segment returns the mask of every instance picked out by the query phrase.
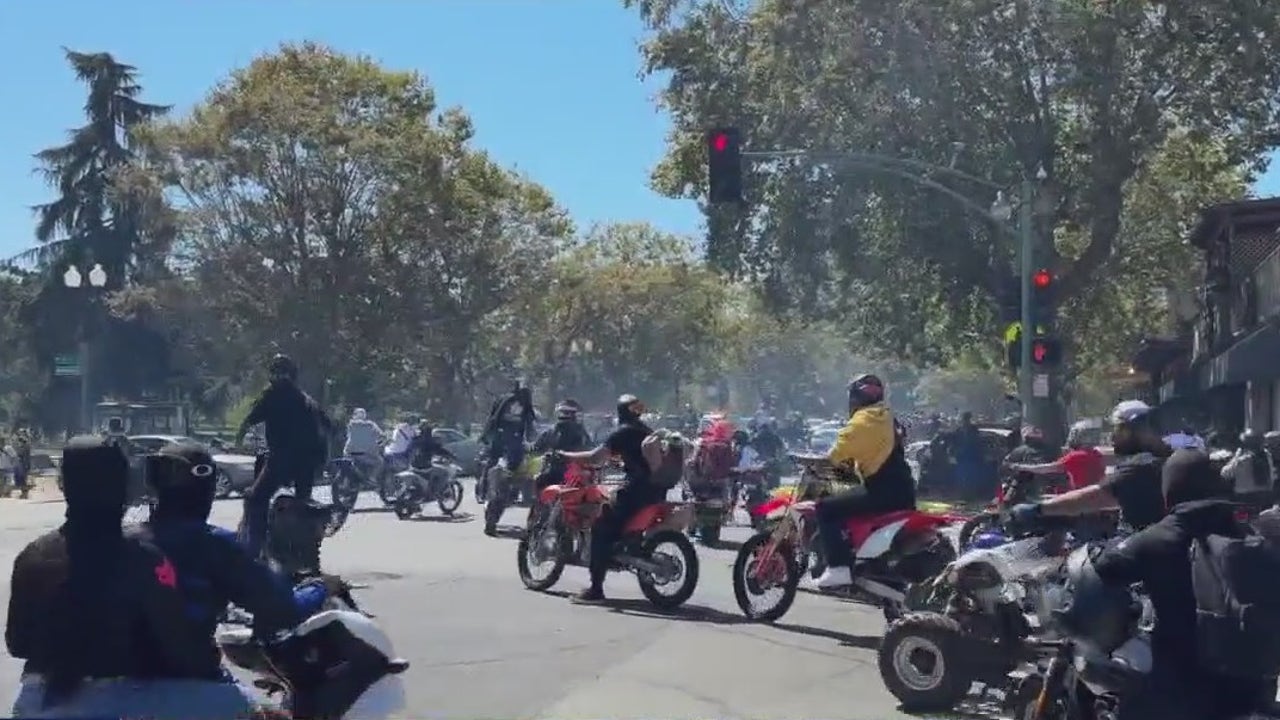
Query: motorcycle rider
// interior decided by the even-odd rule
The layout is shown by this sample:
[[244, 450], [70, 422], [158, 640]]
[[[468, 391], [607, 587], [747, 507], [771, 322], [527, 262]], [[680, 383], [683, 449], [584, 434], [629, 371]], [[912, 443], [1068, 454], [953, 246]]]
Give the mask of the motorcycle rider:
[[237, 437], [243, 437], [248, 427], [258, 423], [264, 423], [268, 452], [266, 461], [244, 501], [243, 533], [250, 552], [256, 554], [260, 552], [264, 541], [271, 497], [284, 486], [292, 485], [298, 499], [309, 500], [315, 477], [323, 466], [328, 450], [328, 437], [332, 427], [327, 414], [297, 385], [298, 371], [296, 363], [287, 355], [277, 354], [268, 363], [269, 385], [258, 398], [241, 424]]
[[1141, 581], [1155, 609], [1156, 623], [1151, 635], [1152, 668], [1141, 687], [1121, 698], [1119, 713], [1121, 720], [1223, 720], [1253, 712], [1264, 691], [1263, 682], [1208, 674], [1200, 661], [1196, 635], [1197, 615], [1189, 552], [1192, 542], [1212, 534], [1238, 537], [1247, 530], [1236, 520], [1228, 489], [1204, 451], [1185, 449], [1175, 451], [1161, 467], [1161, 494], [1170, 511], [1164, 518], [1103, 551], [1094, 561], [1094, 571], [1107, 586], [1124, 588]]
[[1156, 428], [1152, 408], [1140, 400], [1128, 400], [1118, 404], [1111, 413], [1113, 449], [1120, 461], [1111, 475], [1099, 483], [1067, 492], [1039, 502], [1016, 505], [1011, 511], [1012, 520], [1021, 523], [1033, 522], [1039, 515], [1069, 517], [1098, 512], [1118, 507], [1125, 521], [1137, 531], [1159, 521], [1165, 515], [1165, 506], [1161, 491], [1161, 467], [1172, 451], [1164, 442]]
[[175, 565], [178, 588], [185, 598], [187, 618], [205, 644], [205, 668], [195, 679], [223, 679], [220, 652], [213, 638], [216, 627], [229, 602], [253, 614], [256, 629], [264, 638], [293, 627], [319, 610], [327, 598], [344, 590], [340, 579], [325, 575], [303, 583], [291, 592], [289, 579], [280, 577], [238, 543], [235, 532], [207, 523], [213, 503], [217, 472], [213, 459], [203, 446], [191, 440], [167, 445], [147, 459], [148, 477], [156, 493], [156, 504], [147, 523], [130, 529], [130, 533], [154, 543]]
[[1084, 421], [1074, 424], [1069, 430], [1067, 440], [1068, 452], [1056, 460], [1031, 464], [1009, 464], [1007, 470], [1035, 475], [1051, 475], [1066, 474], [1070, 491], [1099, 483], [1105, 477], [1105, 460], [1102, 455], [1088, 440], [1092, 427]]
[[5, 636], [9, 655], [26, 661], [12, 715], [19, 717], [143, 717], [164, 720], [247, 717], [253, 703], [237, 686], [220, 681], [174, 681], [165, 678], [199, 678], [207, 655], [206, 646], [187, 617], [174, 565], [153, 543], [125, 534], [123, 528], [129, 464], [123, 453], [100, 436], [77, 436], [67, 442], [60, 467], [67, 509], [64, 525], [30, 542], [14, 560]]
[[380, 450], [384, 437], [382, 430], [376, 423], [368, 419], [366, 409], [356, 408], [349, 419], [343, 453], [346, 457], [350, 457], [357, 468], [367, 477], [379, 479], [379, 492], [385, 499], [385, 485], [382, 481]]
[[[555, 409], [556, 424], [542, 433], [533, 444], [532, 452], [536, 454], [552, 453], [542, 467], [535, 480], [535, 490], [539, 491], [562, 480], [567, 470], [567, 464], [560, 452], [577, 452], [590, 448], [593, 444], [592, 438], [579, 419], [581, 406], [571, 398], [558, 403]], [[544, 507], [535, 492], [534, 504], [531, 508], [529, 522], [532, 527]]]
[[620, 457], [624, 467], [625, 485], [616, 492], [612, 503], [606, 506], [592, 531], [589, 568], [590, 586], [574, 597], [575, 602], [591, 604], [605, 602], [603, 584], [612, 560], [613, 547], [620, 540], [623, 528], [633, 515], [645, 507], [666, 498], [666, 490], [648, 482], [660, 463], [647, 459], [641, 445], [654, 431], [640, 419], [646, 410], [644, 405], [635, 395], [625, 394], [619, 397], [617, 404], [617, 426], [599, 447], [581, 452], [560, 452], [563, 459], [597, 465], [612, 455]]
[[488, 446], [487, 454], [488, 464], [481, 476], [482, 481], [486, 478], [488, 468], [496, 464], [499, 459], [505, 459], [509, 471], [515, 472], [524, 461], [526, 440], [530, 439], [535, 428], [536, 414], [533, 406], [531, 390], [517, 380], [510, 394], [494, 404], [487, 422], [483, 438]]
[[872, 374], [861, 374], [848, 384], [849, 421], [839, 432], [828, 457], [831, 463], [838, 466], [852, 466], [862, 480], [860, 485], [819, 500], [816, 509], [819, 531], [830, 567], [815, 582], [820, 589], [851, 585], [853, 557], [842, 530], [851, 517], [914, 509], [916, 505], [914, 477], [906, 459], [898, 427], [885, 400], [884, 381]]

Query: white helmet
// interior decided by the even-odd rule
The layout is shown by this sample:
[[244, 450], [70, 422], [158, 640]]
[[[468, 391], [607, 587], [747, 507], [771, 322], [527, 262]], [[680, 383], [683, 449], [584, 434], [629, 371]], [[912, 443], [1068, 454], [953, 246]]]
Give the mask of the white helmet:
[[364, 422], [367, 418], [367, 413], [365, 409], [361, 408], [355, 408], [352, 413], [351, 420], [357, 422]]
[[1154, 409], [1142, 400], [1125, 400], [1116, 405], [1110, 416], [1111, 425], [1127, 425], [1140, 422], [1149, 416]]

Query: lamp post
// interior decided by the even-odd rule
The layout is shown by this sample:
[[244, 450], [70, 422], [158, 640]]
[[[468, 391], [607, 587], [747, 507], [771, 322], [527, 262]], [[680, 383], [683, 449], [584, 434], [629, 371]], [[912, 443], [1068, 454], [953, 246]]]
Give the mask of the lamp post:
[[[89, 319], [86, 314], [81, 319], [78, 347], [78, 358], [80, 381], [80, 422], [81, 432], [91, 432], [92, 416], [92, 404], [90, 379], [91, 363], [89, 348]], [[107, 274], [101, 264], [95, 262], [87, 274], [88, 290], [99, 291], [107, 285]], [[74, 290], [83, 287], [85, 279], [75, 265], [70, 265], [61, 278], [66, 288]]]

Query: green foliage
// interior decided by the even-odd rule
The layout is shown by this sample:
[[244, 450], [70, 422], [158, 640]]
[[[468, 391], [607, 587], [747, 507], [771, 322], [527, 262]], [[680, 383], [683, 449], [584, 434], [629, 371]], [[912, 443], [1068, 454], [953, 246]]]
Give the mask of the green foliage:
[[[728, 123], [744, 129], [751, 150], [804, 149], [828, 152], [870, 152], [960, 169], [1008, 188], [1045, 170], [1034, 214], [1044, 262], [1060, 271], [1062, 298], [1091, 318], [1116, 303], [1097, 288], [1114, 264], [1139, 263], [1146, 254], [1125, 231], [1145, 200], [1133, 195], [1175, 132], [1202, 152], [1219, 153], [1226, 168], [1256, 168], [1280, 131], [1275, 100], [1280, 83], [1280, 7], [1260, 0], [1214, 4], [1076, 0], [1048, 3], [1025, 0], [861, 0], [827, 3], [630, 0], [654, 32], [644, 47], [648, 70], [670, 77], [661, 99], [676, 121], [667, 156], [654, 173], [654, 187], [670, 195], [702, 199], [704, 128]], [[719, 266], [756, 281], [770, 301], [822, 317], [836, 311], [869, 342], [923, 362], [945, 362], [996, 333], [994, 297], [1014, 269], [1014, 239], [976, 212], [993, 201], [992, 190], [926, 170], [922, 174], [974, 200], [967, 206], [903, 176], [903, 165], [781, 161], [756, 164], [746, 181], [755, 205], [742, 215], [734, 208], [708, 208], [709, 253]], [[1185, 164], [1163, 163], [1168, 183], [1185, 182], [1184, 210], [1222, 197], [1223, 185], [1204, 186]], [[1125, 305], [1146, 312], [1144, 285], [1112, 283]], [[1159, 262], [1147, 272], [1162, 287], [1181, 277]], [[1073, 246], [1047, 242], [1061, 236], [1078, 240]], [[1182, 240], [1160, 234], [1159, 246]], [[1152, 233], [1174, 229], [1164, 221]]]

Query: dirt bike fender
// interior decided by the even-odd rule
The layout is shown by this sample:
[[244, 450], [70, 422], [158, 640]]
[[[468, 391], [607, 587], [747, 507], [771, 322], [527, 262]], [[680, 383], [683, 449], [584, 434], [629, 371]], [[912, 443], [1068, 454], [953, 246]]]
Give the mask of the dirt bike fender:
[[870, 534], [857, 550], [855, 556], [856, 560], [867, 560], [877, 558], [885, 554], [891, 549], [898, 534], [907, 523], [909, 519], [903, 519], [888, 524], [876, 530]]

